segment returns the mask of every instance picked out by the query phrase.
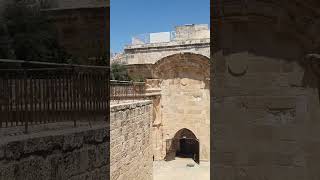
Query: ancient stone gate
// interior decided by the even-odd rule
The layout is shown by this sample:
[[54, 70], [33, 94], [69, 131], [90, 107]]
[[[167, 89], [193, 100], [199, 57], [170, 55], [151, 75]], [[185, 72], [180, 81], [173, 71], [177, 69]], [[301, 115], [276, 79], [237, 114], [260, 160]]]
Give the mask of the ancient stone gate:
[[[175, 27], [175, 37], [170, 37], [170, 41], [154, 41], [146, 42], [142, 41], [138, 43], [132, 42], [132, 44], [125, 47], [124, 51], [120, 58], [126, 65], [128, 69], [128, 73], [131, 78], [145, 79], [147, 90], [147, 96], [153, 100], [153, 115], [152, 132], [153, 152], [154, 160], [164, 160], [167, 154], [166, 147], [170, 146], [168, 140], [173, 139], [178, 132], [183, 129], [188, 129], [195, 136], [189, 141], [198, 140], [199, 148], [195, 148], [194, 152], [199, 151], [196, 159], [210, 161], [210, 137], [210, 116], [209, 111], [210, 97], [209, 93], [210, 81], [210, 65], [209, 61], [210, 53], [210, 41], [208, 25], [204, 24], [189, 24]], [[173, 148], [173, 153], [177, 154], [177, 149]]]
[[153, 74], [154, 79], [148, 79], [146, 83], [150, 86], [147, 90], [152, 91], [152, 82], [158, 81], [158, 99], [153, 101], [156, 102], [155, 109], [156, 113], [154, 117], [153, 128], [153, 143], [155, 160], [160, 160], [165, 158], [167, 154], [166, 149], [168, 145], [166, 140], [174, 138], [176, 133], [180, 130], [186, 128], [192, 132], [200, 140], [200, 151], [199, 149], [200, 160], [209, 160], [210, 156], [209, 152], [210, 146], [210, 130], [209, 128], [210, 124], [209, 105], [210, 101], [209, 94], [209, 59], [202, 55], [191, 53], [183, 53], [179, 54], [176, 54], [163, 58], [155, 63], [152, 74]]

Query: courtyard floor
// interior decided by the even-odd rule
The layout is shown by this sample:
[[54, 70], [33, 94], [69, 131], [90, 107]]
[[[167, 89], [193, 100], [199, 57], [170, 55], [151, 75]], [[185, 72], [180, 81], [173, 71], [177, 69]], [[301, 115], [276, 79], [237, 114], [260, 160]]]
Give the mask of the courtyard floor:
[[[200, 162], [200, 165], [196, 164], [192, 159], [184, 158], [176, 158], [175, 160], [166, 162], [167, 161], [154, 161], [153, 164], [153, 172], [154, 180], [209, 180], [210, 178], [210, 163], [208, 162]], [[196, 165], [193, 167], [187, 167], [188, 162]]]

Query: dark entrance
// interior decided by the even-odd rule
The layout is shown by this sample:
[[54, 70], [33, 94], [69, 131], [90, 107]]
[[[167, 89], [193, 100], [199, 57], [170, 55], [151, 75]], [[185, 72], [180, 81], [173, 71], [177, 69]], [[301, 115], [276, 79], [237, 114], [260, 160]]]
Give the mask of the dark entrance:
[[168, 139], [166, 142], [166, 155], [165, 160], [167, 161], [174, 160], [176, 156], [177, 157], [188, 158], [192, 158], [195, 162], [199, 164], [199, 141], [194, 134], [190, 130], [186, 129], [180, 129], [175, 135], [173, 139]]

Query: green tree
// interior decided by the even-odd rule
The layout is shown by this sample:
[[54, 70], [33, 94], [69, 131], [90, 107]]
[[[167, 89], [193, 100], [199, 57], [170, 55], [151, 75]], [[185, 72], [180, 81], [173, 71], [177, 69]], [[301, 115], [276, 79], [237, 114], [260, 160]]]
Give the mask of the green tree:
[[126, 69], [125, 65], [118, 63], [112, 63], [111, 65], [111, 69], [110, 71], [111, 75], [110, 79], [115, 80], [123, 81], [127, 81], [130, 80], [127, 72], [127, 67]]

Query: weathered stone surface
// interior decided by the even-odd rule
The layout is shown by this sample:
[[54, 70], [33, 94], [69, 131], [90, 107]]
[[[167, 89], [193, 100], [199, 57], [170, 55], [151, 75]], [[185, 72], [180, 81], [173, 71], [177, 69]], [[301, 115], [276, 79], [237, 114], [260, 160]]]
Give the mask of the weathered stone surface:
[[66, 49], [67, 53], [71, 55], [80, 59], [88, 64], [93, 63], [88, 60], [94, 61], [97, 56], [102, 57], [109, 49], [107, 46], [110, 37], [106, 34], [105, 30], [109, 29], [110, 23], [105, 20], [110, 18], [108, 17], [110, 9], [110, 0], [79, 0], [81, 1], [73, 0], [53, 0], [49, 2], [53, 5], [49, 8], [42, 11], [48, 16], [50, 20], [56, 28], [58, 36], [59, 43]]
[[[213, 49], [211, 56], [214, 60], [211, 69], [211, 76], [213, 80], [211, 87], [211, 98], [214, 102], [211, 107], [212, 119], [212, 137], [213, 173], [214, 179], [316, 179], [320, 176], [315, 170], [319, 165], [319, 159], [312, 149], [318, 149], [319, 136], [316, 130], [319, 126], [315, 119], [319, 119], [319, 99], [318, 90], [309, 80], [315, 76], [310, 75], [309, 70], [303, 62], [307, 51], [319, 51], [319, 37], [313, 33], [320, 31], [319, 27], [312, 23], [316, 18], [315, 12], [319, 10], [319, 4], [312, 0], [291, 2], [282, 0], [276, 1], [228, 1], [212, 0], [212, 12], [212, 35], [216, 41], [211, 43]], [[234, 63], [229, 60], [238, 62]]]
[[152, 150], [151, 129], [151, 125], [153, 118], [153, 106], [152, 101], [143, 101], [112, 105], [110, 109], [112, 115], [111, 118], [111, 122], [110, 135], [111, 139], [110, 148], [110, 162], [111, 180], [152, 180]]
[[[18, 135], [13, 141], [5, 142], [1, 142], [0, 149], [0, 180], [21, 179], [29, 180], [44, 179], [71, 179], [75, 176], [85, 176], [90, 179], [96, 179], [96, 177], [108, 177], [110, 172], [107, 172], [109, 146], [107, 144], [108, 131], [106, 126], [99, 124], [100, 125], [95, 125], [91, 128], [82, 128], [68, 129], [63, 131], [51, 132], [51, 136], [44, 132], [36, 135], [24, 136], [19, 138]], [[89, 141], [85, 141], [86, 137], [94, 137]], [[101, 169], [102, 166], [106, 169]]]
[[[154, 67], [153, 74], [154, 79], [148, 79], [146, 83], [149, 83], [147, 91], [154, 89], [158, 90], [160, 95], [153, 100], [155, 106], [153, 111], [157, 115], [153, 123], [153, 152], [155, 160], [163, 160], [166, 155], [166, 140], [174, 138], [176, 133], [180, 130], [185, 128], [191, 130], [200, 142], [200, 160], [208, 161], [210, 158], [210, 143], [209, 145], [210, 138], [209, 130], [210, 122], [209, 105], [210, 107], [209, 97], [209, 83], [208, 79], [209, 75], [209, 59], [206, 57], [201, 55], [190, 53], [181, 53], [172, 55], [157, 61]], [[158, 82], [159, 84], [155, 85], [151, 82]]]
[[206, 57], [210, 57], [210, 47], [209, 45], [210, 41], [209, 30], [206, 24], [194, 24], [190, 25], [177, 26], [175, 30], [175, 37], [168, 42], [149, 43], [141, 44], [135, 44], [126, 46], [122, 55], [119, 61], [116, 56], [111, 60], [115, 62], [118, 61], [125, 63], [126, 65], [127, 63], [129, 76], [136, 78], [152, 78], [152, 70], [155, 63], [160, 60], [164, 58], [175, 54], [184, 53], [192, 53], [202, 55]]

